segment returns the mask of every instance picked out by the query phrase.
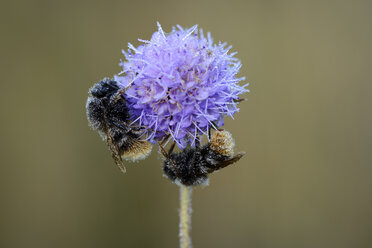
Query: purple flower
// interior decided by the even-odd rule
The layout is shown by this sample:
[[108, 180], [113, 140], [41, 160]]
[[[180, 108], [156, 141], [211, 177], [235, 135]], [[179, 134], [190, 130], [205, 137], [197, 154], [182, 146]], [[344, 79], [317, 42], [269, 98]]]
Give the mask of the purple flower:
[[186, 147], [188, 143], [193, 146], [196, 140], [203, 134], [207, 134], [210, 128], [216, 128], [222, 126], [224, 116], [232, 116], [239, 110], [237, 107], [239, 95], [250, 90], [244, 89], [248, 84], [241, 86], [237, 85], [244, 77], [237, 78], [236, 75], [241, 67], [240, 61], [233, 56], [237, 53], [228, 53], [232, 46], [226, 47], [226, 43], [214, 44], [210, 34], [205, 38], [202, 29], [198, 30], [196, 25], [189, 29], [184, 29], [180, 26], [174, 27], [171, 33], [165, 34], [158, 22], [158, 31], [153, 34], [150, 40], [138, 40], [144, 43], [136, 48], [130, 44], [128, 52], [123, 51], [126, 60], [119, 63], [123, 70], [114, 78], [123, 88], [127, 88], [125, 95], [131, 115], [133, 125], [138, 125], [144, 129], [143, 137], [153, 142], [162, 140], [169, 135], [177, 144], [182, 149]]

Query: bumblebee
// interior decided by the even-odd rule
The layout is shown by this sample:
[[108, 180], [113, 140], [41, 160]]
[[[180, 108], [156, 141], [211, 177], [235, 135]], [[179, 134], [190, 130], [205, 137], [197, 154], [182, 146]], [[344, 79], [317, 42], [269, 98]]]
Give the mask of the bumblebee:
[[234, 156], [233, 155], [234, 142], [230, 132], [223, 130], [216, 130], [209, 138], [210, 142], [200, 147], [200, 143], [197, 139], [194, 147], [189, 147], [177, 153], [174, 152], [175, 143], [171, 147], [167, 153], [161, 145], [160, 148], [165, 158], [163, 170], [165, 176], [177, 184], [182, 184], [188, 186], [193, 186], [201, 184], [206, 184], [208, 181], [208, 175], [236, 162], [241, 159], [245, 152], [241, 152]]
[[123, 93], [124, 93], [126, 89], [121, 89], [116, 81], [108, 79], [104, 79], [96, 84], [89, 90], [89, 96], [86, 104], [87, 118], [92, 129], [97, 130], [103, 139], [107, 144], [112, 153], [112, 157], [122, 172], [126, 171], [123, 161], [123, 159], [134, 161], [145, 158], [150, 154], [152, 147], [151, 143], [139, 140], [141, 133], [141, 129], [137, 127], [133, 127], [129, 125], [130, 116]]

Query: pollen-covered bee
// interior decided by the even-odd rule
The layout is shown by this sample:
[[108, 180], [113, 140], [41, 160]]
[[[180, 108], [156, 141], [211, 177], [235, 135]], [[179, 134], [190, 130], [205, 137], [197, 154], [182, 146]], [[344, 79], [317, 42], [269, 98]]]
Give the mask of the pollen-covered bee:
[[108, 79], [104, 79], [93, 86], [89, 91], [89, 95], [86, 106], [87, 114], [87, 118], [91, 127], [99, 132], [101, 136], [107, 143], [112, 153], [112, 156], [118, 166], [122, 172], [125, 172], [125, 167], [122, 158], [133, 161], [147, 157], [151, 153], [152, 146], [149, 142], [138, 140], [141, 133], [140, 128], [133, 127], [129, 125], [130, 116], [123, 93], [126, 90], [119, 87], [116, 81]]
[[197, 139], [194, 147], [187, 148], [178, 153], [173, 152], [175, 144], [173, 144], [167, 153], [161, 145], [160, 147], [162, 152], [165, 157], [164, 165], [163, 169], [164, 175], [177, 184], [182, 184], [188, 186], [193, 186], [201, 184], [205, 184], [208, 180], [208, 174], [223, 168], [238, 161], [245, 153], [241, 152], [234, 156], [233, 155], [234, 142], [230, 133], [224, 130], [219, 130], [210, 135], [210, 142], [200, 147], [200, 143]]

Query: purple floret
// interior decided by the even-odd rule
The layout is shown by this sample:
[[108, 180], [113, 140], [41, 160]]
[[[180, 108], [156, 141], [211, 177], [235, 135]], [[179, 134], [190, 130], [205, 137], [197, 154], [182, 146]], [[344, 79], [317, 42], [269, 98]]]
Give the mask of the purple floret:
[[245, 77], [235, 78], [241, 67], [240, 61], [233, 56], [237, 53], [228, 53], [231, 46], [225, 48], [226, 43], [213, 44], [213, 40], [208, 32], [208, 38], [204, 37], [202, 30], [198, 30], [196, 25], [189, 29], [184, 29], [180, 26], [174, 27], [171, 33], [165, 34], [158, 23], [158, 31], [153, 34], [150, 41], [139, 40], [144, 43], [136, 48], [130, 44], [128, 52], [123, 51], [126, 60], [119, 64], [124, 70], [114, 78], [123, 88], [127, 88], [125, 93], [133, 124], [144, 128], [143, 138], [154, 142], [159, 141], [170, 135], [181, 149], [185, 148], [188, 143], [193, 146], [200, 136], [208, 133], [208, 129], [220, 127], [224, 124], [224, 116], [231, 116], [238, 111], [237, 100], [242, 93], [249, 91], [245, 88], [248, 84], [241, 86], [237, 85]]

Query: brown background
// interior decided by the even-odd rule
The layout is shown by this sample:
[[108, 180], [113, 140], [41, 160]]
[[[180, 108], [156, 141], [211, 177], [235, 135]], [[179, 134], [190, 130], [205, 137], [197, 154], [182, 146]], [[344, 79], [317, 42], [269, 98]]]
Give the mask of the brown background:
[[241, 75], [247, 77], [251, 91], [234, 121], [228, 120], [226, 126], [236, 139], [237, 149], [248, 152], [241, 162], [212, 176], [210, 187], [194, 189], [193, 237], [194, 247], [327, 248], [372, 247], [372, 146], [371, 80], [372, 6], [371, 1], [162, 1], [1, 1], [0, 9], [1, 36], [0, 45], [1, 91], [0, 247], [8, 248], [81, 247], [178, 247], [178, 188], [162, 177], [160, 156], [156, 151], [144, 162], [128, 165], [128, 173], [123, 176], [115, 166], [107, 149], [97, 134], [88, 128], [85, 113], [85, 104], [88, 88], [99, 79], [119, 72], [120, 51], [129, 41], [138, 46], [137, 38], [150, 39], [158, 20], [168, 32], [175, 23], [190, 27], [197, 23], [206, 31], [210, 31], [215, 38], [232, 44], [243, 64]]

